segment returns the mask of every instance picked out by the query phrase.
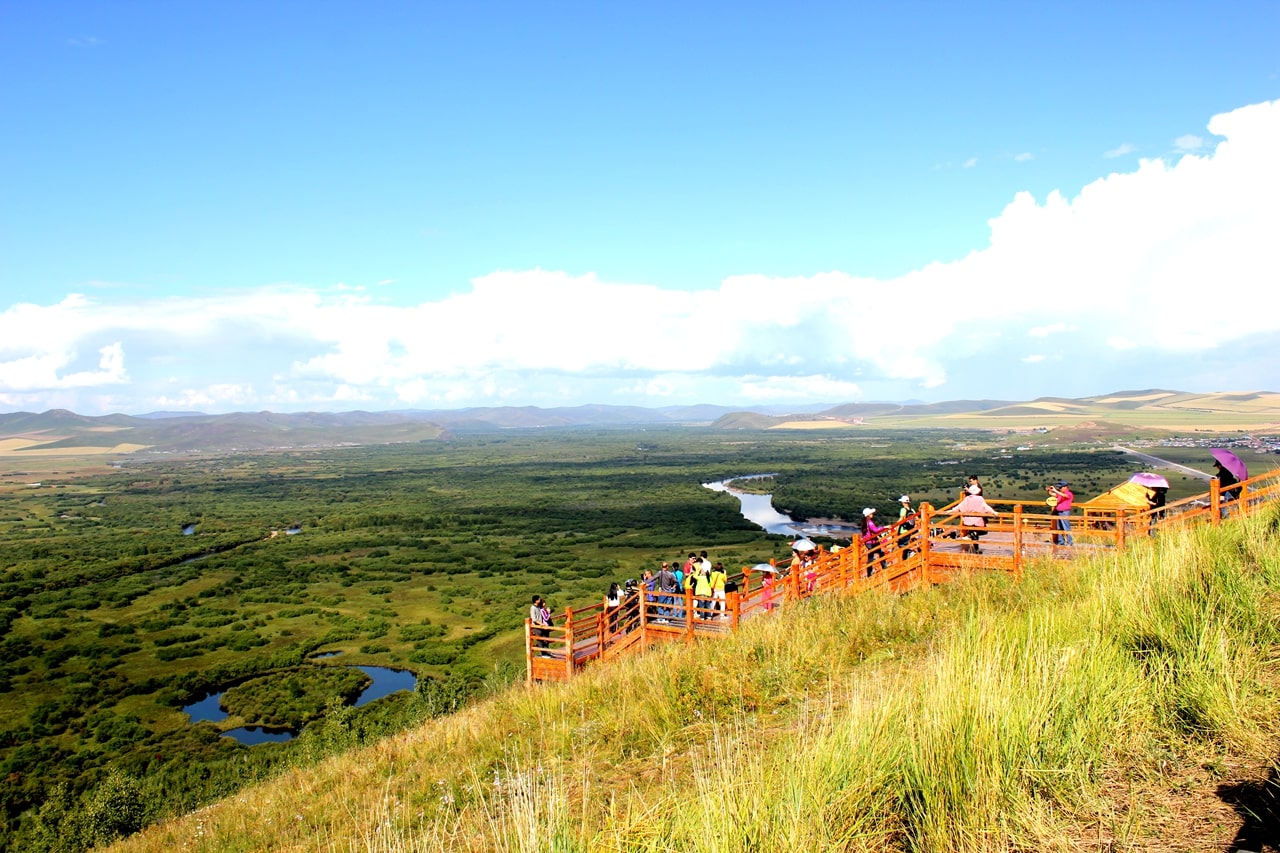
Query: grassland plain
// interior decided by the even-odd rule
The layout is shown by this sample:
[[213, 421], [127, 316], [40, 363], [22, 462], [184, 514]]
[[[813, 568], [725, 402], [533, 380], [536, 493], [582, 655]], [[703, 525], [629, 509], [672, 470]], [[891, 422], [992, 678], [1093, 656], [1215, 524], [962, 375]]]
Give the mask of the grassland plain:
[[[557, 608], [597, 601], [608, 584], [695, 548], [706, 548], [730, 567], [786, 554], [786, 538], [764, 535], [738, 515], [734, 499], [702, 489], [699, 483], [747, 473], [774, 472], [775, 502], [801, 516], [850, 517], [867, 504], [888, 508], [902, 491], [939, 503], [949, 502], [965, 473], [981, 472], [992, 494], [1039, 499], [1041, 483], [1063, 475], [1099, 491], [1128, 476], [1134, 464], [1109, 449], [1092, 446], [1016, 451], [1011, 435], [934, 430], [856, 433], [577, 430], [526, 431], [405, 445], [208, 457], [19, 459], [0, 482], [0, 777], [0, 845], [22, 842], [24, 849], [72, 850], [159, 818], [192, 809], [263, 778], [414, 725], [519, 678], [523, 647], [519, 628], [532, 593], [545, 594]], [[352, 688], [312, 659], [320, 651], [342, 653], [325, 662], [405, 667], [420, 675], [420, 689], [355, 709], [345, 706]], [[265, 723], [306, 729], [294, 743], [246, 748], [218, 735], [220, 728]], [[221, 726], [191, 725], [178, 707], [206, 693], [240, 685], [224, 697], [232, 714]]]
[[816, 600], [750, 623], [730, 639], [662, 649], [590, 671], [569, 684], [510, 689], [445, 718], [242, 792], [217, 805], [146, 830], [109, 848], [117, 853], [164, 851], [673, 851], [1208, 851], [1277, 844], [1276, 781], [1280, 691], [1280, 515], [1274, 507], [1261, 517], [1168, 535], [1115, 556], [1032, 565], [1021, 582], [985, 575], [904, 597], [877, 595]]

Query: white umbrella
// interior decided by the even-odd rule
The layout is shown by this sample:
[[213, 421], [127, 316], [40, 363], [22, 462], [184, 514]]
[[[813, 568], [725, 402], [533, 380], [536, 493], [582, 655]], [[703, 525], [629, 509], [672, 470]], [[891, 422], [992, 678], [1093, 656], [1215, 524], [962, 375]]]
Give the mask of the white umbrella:
[[776, 567], [768, 563], [761, 563], [754, 565], [750, 570], [754, 572], [777, 573], [780, 570]]
[[810, 540], [806, 538], [797, 540], [791, 544], [792, 550], [801, 551], [808, 551], [816, 549], [816, 545]]

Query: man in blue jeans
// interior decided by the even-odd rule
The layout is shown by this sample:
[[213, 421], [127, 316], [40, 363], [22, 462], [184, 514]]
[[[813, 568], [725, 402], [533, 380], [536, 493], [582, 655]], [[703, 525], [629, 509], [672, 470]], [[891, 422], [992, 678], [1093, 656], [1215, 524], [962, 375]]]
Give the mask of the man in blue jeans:
[[1056, 499], [1053, 509], [1055, 517], [1055, 530], [1062, 531], [1062, 535], [1055, 533], [1052, 537], [1053, 545], [1073, 545], [1073, 539], [1071, 532], [1070, 514], [1074, 496], [1066, 480], [1059, 480], [1056, 485], [1047, 487], [1049, 494]]

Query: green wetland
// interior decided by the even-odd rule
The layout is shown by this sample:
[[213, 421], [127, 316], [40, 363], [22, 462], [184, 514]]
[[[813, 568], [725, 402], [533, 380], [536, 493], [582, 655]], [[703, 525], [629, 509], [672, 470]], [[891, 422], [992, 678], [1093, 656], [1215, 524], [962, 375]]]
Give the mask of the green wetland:
[[[1104, 447], [1016, 450], [1017, 437], [949, 430], [752, 433], [675, 429], [515, 431], [410, 444], [185, 458], [141, 453], [119, 458], [110, 470], [50, 472], [36, 486], [11, 473], [0, 488], [0, 849], [80, 849], [172, 814], [188, 811], [265, 777], [397, 732], [524, 677], [522, 622], [532, 594], [544, 594], [554, 610], [598, 601], [608, 585], [695, 549], [734, 568], [787, 554], [788, 538], [765, 533], [741, 517], [734, 497], [704, 489], [701, 483], [768, 471], [776, 507], [798, 518], [855, 518], [865, 505], [891, 516], [899, 493], [945, 505], [969, 473], [981, 475], [988, 496], [1039, 502], [1045, 482], [1066, 476], [1082, 499], [1102, 492], [1136, 471], [1134, 462]], [[354, 708], [363, 680], [353, 664], [412, 670], [419, 686]], [[301, 733], [289, 742], [247, 747], [220, 733], [246, 724], [285, 727]], [[192, 724], [180, 707], [220, 690], [229, 717], [217, 724]], [[1204, 489], [1198, 482], [1171, 475], [1171, 500]]]

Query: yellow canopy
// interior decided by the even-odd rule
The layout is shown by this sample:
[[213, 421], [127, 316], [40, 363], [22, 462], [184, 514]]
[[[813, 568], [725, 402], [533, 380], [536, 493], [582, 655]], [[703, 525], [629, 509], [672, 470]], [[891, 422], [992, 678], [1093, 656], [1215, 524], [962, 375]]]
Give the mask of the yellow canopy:
[[1078, 506], [1097, 509], [1139, 508], [1144, 509], [1149, 507], [1148, 497], [1152, 493], [1149, 488], [1133, 482], [1126, 482]]

